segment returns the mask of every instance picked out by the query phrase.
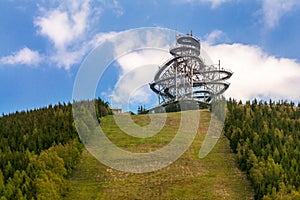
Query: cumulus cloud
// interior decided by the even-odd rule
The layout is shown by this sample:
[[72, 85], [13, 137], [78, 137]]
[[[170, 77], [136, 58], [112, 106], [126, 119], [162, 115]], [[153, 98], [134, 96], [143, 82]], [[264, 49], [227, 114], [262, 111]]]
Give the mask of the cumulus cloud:
[[63, 67], [68, 70], [72, 65], [77, 63], [81, 61], [82, 56], [84, 55], [87, 48], [83, 45], [89, 44], [85, 41], [87, 40], [86, 36], [89, 29], [89, 18], [91, 15], [91, 9], [89, 1], [67, 1], [60, 3], [56, 8], [47, 9], [40, 7], [41, 14], [34, 19], [34, 24], [37, 28], [37, 33], [42, 36], [47, 38], [54, 46], [54, 50], [53, 55], [49, 56], [51, 62], [55, 62], [59, 67]]
[[[42, 17], [38, 17], [35, 22], [35, 25], [39, 27], [40, 28], [38, 32], [42, 35], [48, 37], [54, 44], [56, 48], [61, 49], [65, 49], [67, 45], [79, 36], [83, 32], [85, 24], [83, 27], [79, 22], [73, 20], [77, 20], [72, 18], [71, 22], [67, 14], [68, 13], [57, 10], [53, 10]], [[81, 20], [79, 21], [83, 21], [85, 20]], [[74, 22], [74, 26], [72, 25]]]
[[0, 59], [1, 63], [6, 64], [14, 65], [18, 64], [22, 64], [27, 65], [34, 66], [40, 63], [42, 59], [42, 58], [38, 51], [36, 51], [32, 50], [27, 47], [25, 47], [17, 52], [16, 52], [11, 55], [3, 57]]
[[149, 88], [149, 83], [153, 81], [153, 78], [159, 66], [167, 60], [170, 54], [166, 51], [158, 49], [146, 49], [142, 50], [136, 51], [126, 54], [118, 59], [117, 61], [122, 70], [122, 74], [113, 92], [112, 99], [113, 104], [120, 105], [124, 107], [130, 104], [145, 104], [150, 103], [151, 99], [152, 93]]
[[149, 91], [149, 87], [148, 83], [150, 83], [154, 74], [155, 70], [157, 66], [153, 65], [150, 65], [146, 66], [142, 66], [133, 70], [128, 72], [122, 76], [120, 78], [118, 82], [115, 86], [114, 90], [112, 94], [112, 101], [113, 105], [117, 105], [122, 107], [125, 108], [130, 104], [137, 104], [137, 103], [141, 104], [145, 104], [149, 103], [151, 92]]
[[118, 59], [118, 62], [122, 69], [124, 74], [137, 68], [147, 65], [152, 65], [157, 67], [153, 69], [158, 71], [158, 66], [159, 66], [169, 58], [169, 52], [164, 50], [158, 49], [143, 49], [145, 50], [135, 51], [130, 53], [123, 56]]
[[298, 63], [294, 60], [285, 58], [278, 58], [268, 54], [260, 48], [256, 46], [234, 43], [236, 44], [226, 44], [212, 45], [204, 42], [203, 47], [211, 58], [215, 61], [221, 60], [221, 67], [227, 68], [231, 69], [234, 73], [230, 80], [231, 84], [226, 94], [227, 97], [232, 97], [237, 99], [246, 100], [254, 98], [268, 98], [277, 99], [300, 100], [299, 86], [300, 84], [300, 63]]
[[118, 83], [112, 92], [112, 103], [120, 106], [121, 104], [124, 109], [128, 104], [137, 103], [148, 103], [151, 99], [152, 93], [149, 89], [149, 83], [153, 81], [154, 74], [158, 69], [170, 56], [168, 51], [170, 46], [173, 45], [175, 37], [175, 32], [167, 29], [157, 28], [147, 28], [143, 29], [138, 29], [126, 32], [124, 32], [113, 39], [115, 58], [116, 56], [116, 61], [121, 70], [121, 75]]
[[226, 35], [223, 31], [219, 30], [215, 30], [211, 32], [212, 33], [206, 35], [205, 38], [206, 43], [210, 44], [214, 44], [220, 42], [226, 42], [228, 39]]
[[111, 31], [113, 32], [104, 32], [106, 33], [102, 32], [98, 33], [88, 42], [88, 46], [90, 46], [94, 48], [97, 47], [97, 46], [105, 41], [111, 41], [118, 33], [119, 32], [115, 32]]
[[[280, 100], [278, 99], [299, 100], [300, 98], [299, 88], [300, 82], [300, 63], [292, 59], [276, 57], [265, 52], [260, 47], [253, 45], [249, 45], [237, 43], [229, 44], [215, 44], [216, 39], [225, 34], [221, 31], [217, 30], [206, 36], [207, 40], [202, 42], [202, 55], [206, 54], [212, 59], [204, 58], [211, 64], [211, 60], [216, 64], [220, 58], [222, 67], [227, 68], [235, 72], [229, 81], [231, 84], [228, 90], [226, 91], [225, 96], [243, 100], [244, 101], [255, 98]], [[113, 102], [119, 105], [128, 103], [127, 100], [131, 98], [131, 101], [141, 103], [143, 102], [148, 103], [151, 97], [149, 95], [153, 94], [148, 87], [140, 87], [147, 83], [151, 82], [158, 67], [168, 60], [170, 56], [167, 51], [150, 50], [142, 50], [131, 52], [119, 58], [117, 61], [122, 70], [122, 75], [119, 82], [113, 92]], [[140, 67], [145, 66], [150, 64], [157, 67], [147, 68], [147, 70], [139, 70]], [[134, 45], [129, 42], [128, 46]]]
[[109, 39], [115, 35], [115, 32], [101, 33], [93, 29], [93, 25], [101, 15], [102, 10], [100, 5], [112, 9], [118, 17], [124, 13], [123, 9], [117, 0], [111, 1], [100, 1], [98, 6], [94, 6], [95, 2], [88, 0], [75, 1], [69, 0], [67, 1], [58, 1], [52, 6], [46, 8], [42, 6], [39, 6], [40, 10], [39, 16], [36, 16], [34, 20], [34, 25], [36, 26], [38, 35], [47, 38], [53, 45], [53, 50], [51, 51], [51, 55], [47, 55], [48, 60], [51, 63], [55, 63], [57, 67], [62, 67], [68, 70], [75, 64], [80, 63], [85, 55], [89, 51], [105, 40]]
[[277, 26], [281, 17], [282, 17], [289, 12], [298, 8], [300, 8], [300, 1], [298, 0], [262, 0], [262, 8], [263, 18], [265, 25], [269, 28], [273, 28]]
[[71, 1], [70, 4], [62, 4], [57, 8], [50, 10], [42, 10], [42, 14], [34, 19], [34, 23], [38, 28], [38, 33], [50, 39], [50, 41], [54, 43], [55, 47], [59, 49], [65, 49], [75, 40], [80, 38], [80, 36], [83, 36], [88, 26], [88, 18], [90, 13], [89, 2], [87, 1], [82, 2], [82, 4], [75, 1]]

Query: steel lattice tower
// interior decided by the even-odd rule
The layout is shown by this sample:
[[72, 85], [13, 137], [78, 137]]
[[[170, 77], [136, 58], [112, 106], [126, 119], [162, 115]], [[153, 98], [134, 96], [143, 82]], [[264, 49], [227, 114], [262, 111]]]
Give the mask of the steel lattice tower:
[[159, 105], [165, 105], [182, 100], [194, 100], [200, 103], [209, 104], [218, 96], [222, 94], [226, 91], [230, 84], [225, 81], [231, 77], [233, 73], [229, 70], [226, 70], [220, 67], [220, 61], [218, 65], [207, 65], [200, 56], [200, 40], [195, 37], [191, 34], [187, 35], [180, 35], [176, 37], [176, 45], [172, 48], [169, 51], [172, 56], [167, 62], [160, 66], [159, 70], [155, 73], [154, 81], [150, 85], [151, 90], [155, 92], [158, 96], [159, 101]]

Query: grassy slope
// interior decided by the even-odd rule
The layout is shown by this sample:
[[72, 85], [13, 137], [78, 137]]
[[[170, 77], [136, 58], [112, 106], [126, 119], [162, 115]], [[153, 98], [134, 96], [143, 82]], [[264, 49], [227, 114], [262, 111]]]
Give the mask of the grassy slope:
[[[70, 181], [71, 185], [70, 190], [65, 199], [67, 200], [82, 199], [86, 200], [89, 199], [253, 199], [253, 192], [250, 185], [245, 176], [238, 169], [235, 162], [235, 155], [230, 152], [228, 140], [222, 136], [213, 150], [208, 156], [201, 160], [197, 156], [209, 124], [210, 116], [209, 111], [201, 111], [201, 120], [198, 134], [192, 145], [184, 155], [174, 163], [167, 167], [155, 172], [140, 174], [136, 174], [124, 173], [104, 166], [95, 159], [86, 151], [83, 152], [82, 160]], [[176, 132], [178, 123], [180, 119], [180, 113], [172, 113], [168, 115], [166, 127], [159, 133], [153, 137], [148, 139], [135, 139], [120, 131], [114, 123], [112, 116], [105, 117], [100, 123], [110, 139], [121, 147], [128, 150], [136, 152], [144, 152], [157, 149], [163, 146], [170, 141]], [[149, 120], [147, 115], [134, 116], [134, 121], [142, 125], [146, 125]]]

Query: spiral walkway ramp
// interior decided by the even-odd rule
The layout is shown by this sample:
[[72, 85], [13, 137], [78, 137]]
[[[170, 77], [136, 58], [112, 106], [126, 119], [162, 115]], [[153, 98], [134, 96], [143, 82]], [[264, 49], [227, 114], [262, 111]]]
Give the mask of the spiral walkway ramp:
[[192, 100], [200, 103], [209, 104], [213, 101], [215, 97], [219, 96], [227, 90], [230, 84], [226, 81], [234, 74], [229, 70], [224, 69], [220, 67], [220, 63], [217, 65], [207, 65], [201, 57], [200, 52], [201, 45], [199, 40], [191, 34], [177, 36], [175, 47], [170, 48], [169, 52], [173, 57], [159, 67], [159, 69], [156, 73], [153, 81], [150, 85], [151, 90], [158, 95], [159, 102], [159, 106], [166, 105], [182, 100]]

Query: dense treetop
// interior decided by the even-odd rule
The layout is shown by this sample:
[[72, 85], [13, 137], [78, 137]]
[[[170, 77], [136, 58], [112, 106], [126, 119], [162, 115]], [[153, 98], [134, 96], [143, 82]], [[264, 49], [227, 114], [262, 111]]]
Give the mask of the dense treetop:
[[232, 150], [238, 154], [238, 162], [241, 169], [246, 171], [250, 180], [251, 180], [255, 189], [257, 199], [300, 199], [300, 192], [299, 194], [300, 185], [300, 107], [291, 102], [280, 101], [276, 103], [272, 101], [266, 102], [249, 101], [244, 105], [240, 102], [230, 99], [227, 105], [228, 110], [225, 127], [225, 134], [229, 139]]
[[[82, 147], [80, 142], [74, 125], [72, 113], [72, 105], [63, 103], [53, 106], [51, 105], [46, 108], [19, 112], [2, 116], [0, 119], [0, 199], [14, 199], [18, 200], [23, 199], [60, 199], [64, 194], [67, 189], [67, 183], [66, 178], [70, 175], [80, 158]], [[110, 113], [109, 105], [100, 99], [95, 99], [95, 106], [96, 112], [99, 118]]]

